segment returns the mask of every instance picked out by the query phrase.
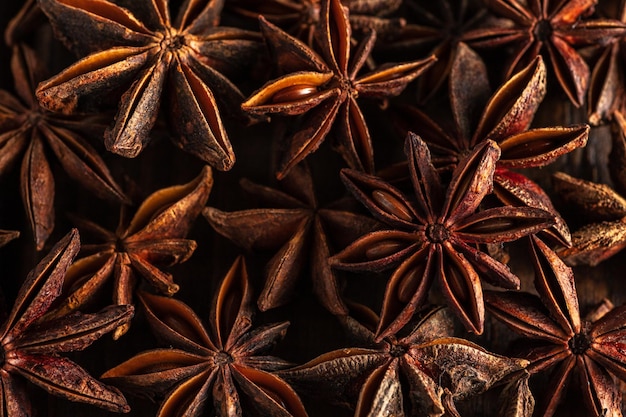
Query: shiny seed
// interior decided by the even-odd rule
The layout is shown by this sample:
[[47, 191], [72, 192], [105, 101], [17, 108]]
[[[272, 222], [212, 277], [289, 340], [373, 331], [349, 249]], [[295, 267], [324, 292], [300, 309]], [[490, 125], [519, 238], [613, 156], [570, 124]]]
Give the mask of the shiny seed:
[[403, 303], [407, 303], [410, 301], [418, 287], [418, 285], [424, 270], [424, 267], [420, 266], [412, 268], [401, 278], [397, 288], [397, 296], [399, 300]]
[[371, 260], [384, 258], [400, 251], [405, 245], [403, 242], [390, 240], [386, 240], [378, 242], [371, 247], [366, 250], [365, 255], [367, 259]]
[[272, 100], [273, 103], [284, 103], [291, 102], [303, 99], [317, 93], [317, 87], [312, 85], [301, 84], [299, 85], [294, 85], [283, 89], [273, 95]]
[[413, 217], [410, 211], [406, 205], [402, 202], [392, 195], [385, 191], [380, 190], [376, 190], [372, 193], [372, 197], [378, 206], [386, 212], [406, 221], [412, 221]]

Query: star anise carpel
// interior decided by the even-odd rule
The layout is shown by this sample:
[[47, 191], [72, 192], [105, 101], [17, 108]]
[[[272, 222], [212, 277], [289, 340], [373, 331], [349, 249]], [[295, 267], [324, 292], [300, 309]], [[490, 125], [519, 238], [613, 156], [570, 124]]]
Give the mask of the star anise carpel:
[[223, 0], [187, 1], [174, 20], [170, 17], [169, 0], [152, 0], [145, 2], [132, 11], [107, 1], [83, 2], [72, 0], [42, 0], [39, 4], [50, 20], [57, 34], [74, 50], [91, 53], [54, 77], [40, 84], [37, 90], [37, 96], [44, 107], [69, 114], [79, 107], [84, 97], [104, 94], [119, 88], [127, 89], [122, 97], [113, 126], [105, 134], [105, 144], [108, 150], [126, 157], [136, 157], [150, 141], [150, 133], [157, 118], [162, 96], [168, 91], [167, 111], [173, 131], [172, 140], [179, 147], [220, 170], [229, 170], [236, 159], [220, 114], [226, 109], [235, 115], [243, 99], [242, 92], [223, 74], [245, 63], [260, 46], [256, 34], [239, 29], [218, 26]]
[[522, 356], [530, 361], [528, 371], [532, 374], [553, 369], [543, 400], [535, 412], [536, 416], [550, 417], [555, 413], [569, 383], [578, 380], [585, 403], [591, 415], [621, 416], [621, 391], [614, 381], [614, 376], [622, 380], [626, 379], [626, 357], [622, 348], [626, 337], [626, 305], [614, 308], [607, 299], [584, 319], [580, 317], [578, 300], [573, 273], [552, 250], [535, 237], [532, 241], [532, 254], [535, 271], [535, 287], [539, 296], [521, 292], [484, 292], [489, 311], [532, 344], [523, 349]]
[[288, 366], [288, 362], [265, 354], [286, 333], [288, 322], [270, 324], [255, 328], [252, 323], [253, 307], [253, 295], [249, 285], [244, 259], [239, 256], [225, 276], [216, 295], [207, 328], [189, 306], [178, 300], [144, 293], [139, 296], [148, 320], [156, 335], [171, 347], [143, 352], [103, 374], [102, 378], [128, 391], [143, 394], [166, 394], [158, 413], [158, 417], [183, 416], [200, 416], [205, 408], [211, 408], [216, 415], [232, 417], [246, 415], [281, 416], [305, 417], [307, 414], [298, 396], [288, 384], [272, 372]]
[[6, 320], [0, 327], [0, 379], [2, 383], [1, 397], [3, 414], [12, 417], [32, 415], [31, 405], [24, 384], [24, 379], [44, 389], [53, 395], [76, 401], [94, 405], [115, 412], [126, 412], [130, 410], [123, 395], [115, 388], [105, 385], [94, 378], [79, 365], [58, 354], [85, 349], [104, 334], [129, 321], [133, 314], [133, 307], [128, 305], [110, 306], [94, 314], [75, 313], [49, 320], [42, 317], [61, 293], [65, 273], [80, 248], [78, 232], [73, 230], [53, 247], [50, 251], [28, 275], [19, 292], [13, 307]]
[[[130, 221], [122, 214], [117, 230], [111, 231], [89, 220], [76, 219], [77, 224], [84, 234], [93, 236], [95, 242], [84, 246], [84, 256], [78, 260], [69, 268], [64, 288], [65, 300], [49, 314], [56, 316], [83, 308], [96, 300], [106, 282], [113, 280], [113, 300], [115, 304], [133, 304], [133, 293], [139, 281], [144, 280], [160, 293], [171, 295], [177, 292], [180, 287], [174, 281], [172, 275], [160, 268], [184, 262], [192, 255], [197, 245], [195, 241], [185, 238], [191, 226], [206, 203], [213, 181], [210, 167], [206, 166], [197, 178], [186, 184], [169, 187], [156, 191], [144, 200]], [[131, 323], [127, 323], [116, 330], [113, 336], [117, 339], [126, 333]]]
[[16, 44], [12, 49], [11, 65], [17, 97], [6, 91], [0, 91], [0, 174], [6, 174], [21, 156], [21, 195], [37, 248], [41, 250], [54, 227], [55, 219], [54, 201], [55, 191], [55, 182], [51, 165], [49, 161], [50, 153], [54, 155], [70, 178], [100, 198], [116, 202], [128, 202], [126, 198], [101, 157], [83, 136], [100, 122], [99, 117], [81, 116], [65, 116], [52, 113], [41, 107], [35, 97], [35, 86], [44, 75], [44, 63], [40, 62], [35, 51], [22, 44]]
[[322, 0], [320, 21], [316, 33], [316, 39], [319, 49], [315, 50], [260, 17], [261, 30], [281, 76], [269, 82], [255, 92], [243, 103], [242, 108], [252, 115], [302, 115], [293, 134], [287, 138], [286, 150], [279, 164], [277, 176], [280, 180], [296, 165], [317, 149], [332, 131], [335, 138], [338, 151], [350, 167], [370, 172], [374, 171], [374, 153], [369, 128], [357, 100], [361, 98], [384, 98], [399, 95], [406, 86], [434, 62], [434, 57], [418, 61], [384, 65], [366, 74], [359, 74], [372, 50], [376, 39], [376, 31], [370, 31], [355, 49], [351, 47], [351, 29], [347, 10], [339, 0]]
[[425, 300], [432, 282], [437, 279], [447, 302], [468, 330], [479, 334], [483, 332], [484, 314], [481, 279], [505, 288], [519, 288], [519, 278], [504, 265], [477, 248], [478, 244], [509, 242], [545, 229], [554, 223], [553, 214], [537, 208], [505, 206], [476, 212], [484, 197], [493, 190], [493, 174], [501, 151], [493, 141], [482, 142], [456, 166], [447, 190], [431, 162], [430, 153], [425, 143], [415, 134], [409, 133], [406, 140], [405, 152], [409, 161], [410, 175], [414, 195], [410, 197], [376, 177], [351, 170], [342, 170], [342, 181], [376, 218], [388, 225], [391, 229], [372, 232], [363, 237], [330, 259], [332, 267], [349, 270], [379, 271], [395, 268], [387, 286], [377, 335], [379, 339], [395, 333], [406, 324]]

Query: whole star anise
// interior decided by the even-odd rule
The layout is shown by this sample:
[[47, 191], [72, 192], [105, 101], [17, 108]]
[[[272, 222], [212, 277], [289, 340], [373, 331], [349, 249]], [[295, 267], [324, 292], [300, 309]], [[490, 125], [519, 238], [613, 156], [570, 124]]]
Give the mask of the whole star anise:
[[363, 75], [358, 74], [371, 52], [376, 38], [376, 31], [370, 31], [367, 37], [353, 50], [350, 45], [351, 29], [347, 10], [339, 0], [322, 0], [320, 21], [316, 35], [319, 53], [261, 17], [261, 29], [279, 70], [283, 75], [279, 78], [271, 81], [254, 93], [243, 103], [242, 108], [249, 113], [256, 115], [276, 114], [293, 116], [303, 115], [293, 135], [287, 139], [288, 147], [279, 165], [277, 176], [280, 180], [297, 164], [318, 148], [332, 130], [336, 138], [339, 152], [350, 167], [370, 172], [374, 171], [374, 153], [368, 126], [356, 99], [364, 97], [381, 98], [399, 95], [406, 86], [434, 62], [434, 57], [419, 61], [385, 65], [370, 73]]
[[548, 417], [553, 416], [569, 382], [578, 381], [585, 402], [591, 415], [615, 417], [621, 416], [621, 393], [612, 375], [626, 381], [626, 355], [623, 349], [626, 338], [626, 305], [613, 309], [608, 299], [581, 321], [573, 271], [559, 259], [556, 254], [538, 239], [532, 239], [533, 262], [535, 270], [535, 287], [540, 297], [524, 292], [501, 292], [485, 291], [485, 298], [488, 310], [515, 331], [534, 343], [522, 350], [522, 357], [531, 361], [527, 369], [532, 375], [553, 368], [547, 389], [534, 415]]
[[40, 107], [35, 97], [35, 85], [43, 78], [44, 68], [34, 51], [21, 43], [13, 47], [11, 62], [17, 98], [6, 91], [0, 90], [0, 174], [6, 174], [22, 155], [21, 170], [21, 195], [38, 250], [43, 248], [54, 227], [55, 213], [54, 206], [55, 182], [47, 154], [48, 150], [52, 152], [67, 174], [85, 188], [100, 198], [118, 202], [127, 202], [126, 198], [96, 150], [81, 136], [99, 120], [84, 116], [69, 117], [52, 113]]
[[[73, 263], [68, 272], [64, 288], [65, 300], [50, 315], [58, 316], [81, 308], [95, 299], [107, 281], [113, 280], [113, 300], [115, 304], [133, 304], [133, 293], [138, 281], [142, 278], [158, 291], [168, 295], [176, 293], [180, 287], [174, 282], [172, 275], [159, 268], [184, 262], [191, 256], [196, 248], [196, 242], [185, 238], [193, 222], [206, 203], [213, 181], [210, 167], [205, 166], [200, 175], [188, 183], [159, 190], [150, 195], [140, 206], [129, 222], [122, 213], [117, 231], [110, 231], [91, 221], [77, 219], [78, 227], [101, 242], [82, 246], [86, 256]], [[121, 337], [130, 328], [130, 322], [114, 331], [114, 339]]]
[[297, 387], [314, 395], [324, 393], [326, 398], [332, 398], [336, 401], [354, 403], [353, 394], [357, 394], [355, 417], [376, 416], [422, 416], [437, 417], [445, 415], [459, 416], [454, 401], [482, 393], [508, 374], [519, 371], [528, 363], [524, 360], [512, 359], [490, 353], [481, 347], [466, 340], [452, 337], [453, 325], [447, 309], [438, 308], [431, 311], [403, 337], [389, 336], [376, 344], [374, 330], [378, 321], [377, 315], [364, 306], [356, 305], [351, 312], [357, 319], [346, 315], [342, 320], [357, 343], [356, 347], [340, 349], [322, 355], [303, 365], [278, 373]]
[[306, 417], [306, 412], [298, 396], [288, 384], [270, 372], [286, 367], [288, 363], [278, 358], [265, 355], [266, 351], [286, 334], [288, 322], [272, 324], [257, 328], [252, 327], [253, 295], [248, 283], [248, 278], [243, 258], [239, 257], [234, 263], [222, 282], [213, 307], [208, 330], [189, 306], [177, 300], [143, 293], [140, 298], [145, 309], [148, 320], [156, 335], [171, 347], [143, 352], [103, 374], [101, 378], [126, 390], [144, 395], [167, 394], [158, 412], [157, 417], [183, 416], [194, 417], [201, 415], [205, 407], [212, 406], [214, 414], [225, 417], [236, 417], [252, 410], [256, 413], [247, 415]]
[[342, 300], [337, 279], [326, 260], [338, 245], [342, 248], [364, 234], [381, 226], [378, 222], [368, 217], [357, 214], [339, 205], [320, 205], [317, 200], [312, 177], [307, 164], [300, 164], [292, 169], [280, 184], [284, 191], [255, 184], [248, 181], [242, 181], [241, 185], [248, 193], [258, 197], [271, 208], [260, 208], [227, 213], [208, 206], [203, 213], [214, 229], [245, 249], [261, 249], [278, 250], [267, 265], [265, 273], [266, 281], [258, 300], [259, 309], [263, 311], [277, 307], [289, 301], [297, 280], [308, 266], [313, 284], [313, 289], [321, 303], [334, 314], [346, 314], [347, 310]]
[[221, 118], [217, 103], [231, 112], [238, 110], [243, 98], [241, 91], [221, 73], [245, 63], [258, 43], [256, 34], [242, 30], [218, 26], [223, 0], [186, 1], [172, 23], [168, 0], [146, 0], [134, 3], [134, 12], [107, 1], [84, 2], [71, 0], [43, 0], [38, 3], [51, 21], [58, 36], [74, 50], [92, 53], [52, 78], [38, 85], [37, 95], [42, 105], [51, 110], [67, 113], [74, 112], [84, 97], [103, 94], [118, 88], [127, 89], [122, 97], [114, 124], [105, 134], [105, 144], [108, 150], [126, 157], [136, 157], [150, 141], [149, 134], [157, 118], [162, 96], [167, 89], [169, 101], [168, 113], [175, 134], [171, 138], [176, 145], [220, 170], [229, 170], [236, 160]]
[[74, 313], [51, 320], [41, 319], [61, 292], [65, 273], [80, 248], [78, 232], [74, 230], [54, 246], [48, 255], [29, 273], [20, 290], [14, 305], [7, 319], [0, 327], [0, 379], [3, 387], [0, 394], [2, 414], [11, 417], [31, 416], [33, 411], [24, 384], [24, 379], [44, 389], [50, 393], [70, 400], [94, 405], [115, 412], [126, 412], [130, 410], [123, 395], [115, 388], [103, 384], [94, 378], [76, 363], [58, 355], [62, 353], [83, 350], [103, 335], [131, 319], [134, 311], [130, 305], [110, 306], [95, 314]]
[[465, 158], [460, 161], [446, 190], [431, 162], [430, 153], [425, 143], [416, 135], [409, 133], [404, 150], [408, 158], [414, 195], [410, 197], [376, 177], [351, 170], [342, 170], [342, 178], [346, 186], [367, 208], [375, 217], [389, 225], [392, 229], [373, 232], [362, 237], [330, 260], [333, 267], [349, 270], [379, 271], [395, 267], [387, 286], [377, 335], [378, 339], [395, 333], [407, 323], [426, 298], [433, 279], [438, 279], [441, 289], [449, 304], [468, 330], [479, 334], [483, 332], [484, 311], [480, 279], [485, 279], [496, 285], [511, 288], [519, 288], [520, 280], [505, 266], [477, 248], [478, 244], [507, 242], [541, 231], [554, 223], [553, 216], [544, 210], [527, 207], [499, 207], [476, 212], [483, 198], [492, 191], [495, 166], [500, 154], [498, 146], [492, 140], [481, 143]]

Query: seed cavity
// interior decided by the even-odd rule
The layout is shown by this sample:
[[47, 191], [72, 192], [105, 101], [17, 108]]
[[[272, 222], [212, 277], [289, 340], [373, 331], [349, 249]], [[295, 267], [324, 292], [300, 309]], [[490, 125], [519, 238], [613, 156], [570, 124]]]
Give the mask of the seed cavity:
[[287, 87], [281, 90], [272, 96], [271, 103], [287, 103], [296, 101], [304, 99], [309, 97], [317, 93], [318, 91], [317, 87], [313, 85], [303, 84], [298, 84]]
[[372, 194], [372, 198], [377, 205], [385, 212], [391, 214], [400, 219], [409, 222], [413, 221], [413, 216], [409, 208], [402, 202], [397, 198], [389, 193], [385, 191], [379, 190], [375, 190]]

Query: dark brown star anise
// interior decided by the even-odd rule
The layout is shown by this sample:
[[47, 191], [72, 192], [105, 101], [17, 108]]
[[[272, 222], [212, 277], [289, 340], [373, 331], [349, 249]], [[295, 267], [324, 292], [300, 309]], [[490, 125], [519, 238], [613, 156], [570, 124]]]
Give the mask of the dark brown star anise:
[[346, 314], [347, 310], [342, 300], [337, 279], [326, 261], [336, 248], [343, 248], [364, 234], [380, 227], [380, 223], [368, 217], [357, 214], [339, 205], [321, 206], [317, 200], [312, 177], [307, 164], [300, 164], [293, 168], [280, 184], [284, 191], [255, 184], [245, 180], [241, 182], [242, 187], [250, 194], [260, 198], [268, 207], [227, 213], [208, 206], [203, 213], [213, 228], [243, 248], [257, 250], [261, 249], [278, 250], [267, 265], [265, 273], [265, 286], [258, 299], [258, 308], [263, 311], [277, 307], [289, 301], [297, 281], [307, 267], [311, 274], [313, 289], [322, 305], [334, 314]]
[[74, 313], [51, 320], [41, 319], [56, 298], [60, 295], [65, 273], [80, 247], [78, 232], [74, 230], [54, 246], [50, 252], [28, 275], [19, 292], [13, 308], [7, 319], [0, 327], [0, 379], [2, 384], [0, 408], [3, 416], [20, 417], [33, 415], [27, 393], [23, 384], [25, 379], [54, 395], [74, 401], [87, 403], [115, 412], [126, 412], [130, 410], [123, 395], [115, 388], [103, 384], [91, 376], [76, 363], [58, 355], [62, 353], [83, 350], [100, 337], [131, 319], [134, 309], [130, 305], [110, 306], [95, 314]]
[[302, 42], [260, 17], [261, 29], [280, 72], [285, 75], [268, 83], [246, 100], [242, 107], [246, 111], [255, 115], [277, 114], [282, 115], [303, 115], [294, 134], [288, 138], [288, 148], [279, 165], [277, 177], [282, 178], [297, 164], [318, 148], [332, 129], [336, 137], [338, 150], [350, 167], [369, 172], [374, 171], [374, 154], [369, 129], [357, 101], [360, 97], [383, 98], [400, 94], [406, 86], [434, 62], [434, 57], [419, 61], [385, 65], [365, 75], [358, 74], [369, 56], [376, 40], [376, 31], [370, 31], [367, 37], [353, 50], [350, 45], [351, 29], [347, 10], [339, 0], [322, 0], [320, 21], [316, 34], [319, 54]]
[[532, 374], [544, 371], [548, 368], [555, 368], [535, 415], [549, 417], [554, 414], [569, 382], [577, 380], [589, 411], [588, 415], [614, 417], [621, 416], [621, 393], [612, 375], [626, 381], [626, 356], [623, 347], [626, 342], [626, 305], [614, 309], [608, 299], [581, 321], [573, 273], [550, 248], [535, 237], [532, 242], [533, 261], [535, 269], [535, 288], [540, 296], [522, 292], [484, 292], [488, 310], [515, 331], [535, 343], [524, 349], [522, 356], [530, 361], [527, 370]]
[[[198, 177], [188, 183], [159, 190], [150, 195], [137, 210], [133, 218], [129, 222], [122, 213], [117, 231], [110, 231], [90, 221], [77, 219], [78, 227], [101, 242], [83, 246], [83, 252], [87, 255], [74, 263], [68, 271], [64, 288], [65, 300], [50, 315], [59, 316], [78, 309], [93, 301], [107, 281], [114, 278], [113, 300], [115, 304], [133, 304], [133, 293], [138, 280], [142, 278], [158, 291], [171, 296], [178, 291], [179, 286], [174, 283], [172, 275], [158, 268], [184, 262], [190, 257], [196, 248], [196, 242], [185, 238], [195, 218], [199, 215], [207, 200], [213, 183], [211, 170], [207, 165]], [[113, 336], [116, 340], [128, 330], [130, 322], [116, 329]]]
[[352, 312], [356, 318], [348, 316], [341, 318], [359, 346], [336, 350], [322, 355], [303, 365], [278, 373], [298, 388], [315, 395], [323, 392], [325, 397], [353, 404], [357, 393], [355, 417], [376, 416], [421, 416], [438, 417], [444, 414], [459, 417], [454, 401], [482, 393], [508, 374], [519, 371], [528, 363], [524, 360], [512, 359], [490, 353], [481, 347], [466, 340], [452, 337], [453, 325], [447, 309], [438, 308], [431, 311], [403, 337], [389, 336], [378, 343], [374, 342], [374, 333], [378, 320], [376, 314], [364, 306], [356, 305]]
[[491, 11], [505, 19], [492, 26], [474, 30], [466, 36], [467, 42], [476, 47], [498, 47], [510, 44], [514, 50], [506, 72], [505, 79], [526, 66], [540, 54], [546, 53], [562, 88], [574, 105], [581, 106], [584, 102], [589, 82], [589, 68], [580, 54], [576, 51], [575, 46], [582, 44], [607, 44], [615, 38], [626, 34], [626, 25], [617, 20], [597, 18], [585, 19], [591, 13], [598, 0], [576, 0], [572, 1], [554, 0], [487, 0], [486, 2]]
[[378, 339], [395, 333], [407, 323], [426, 298], [432, 282], [436, 277], [446, 299], [467, 329], [479, 334], [483, 332], [484, 312], [481, 279], [505, 288], [519, 288], [520, 280], [505, 266], [477, 248], [478, 244], [509, 242], [545, 229], [554, 223], [553, 216], [544, 210], [527, 207], [499, 207], [476, 212], [483, 198], [492, 191], [495, 166], [500, 154], [498, 146], [492, 141], [482, 142], [465, 158], [460, 161], [446, 190], [431, 162], [430, 153], [425, 143], [416, 135], [409, 133], [404, 150], [408, 158], [414, 195], [410, 199], [400, 191], [376, 177], [351, 170], [342, 170], [342, 178], [346, 186], [374, 216], [393, 229], [373, 232], [362, 237], [330, 260], [332, 266], [348, 270], [380, 271], [395, 268], [387, 286], [377, 335]]
[[168, 115], [175, 133], [172, 139], [176, 145], [220, 170], [229, 170], [234, 163], [235, 157], [222, 121], [217, 103], [231, 112], [238, 110], [243, 98], [241, 91], [221, 73], [251, 61], [249, 52], [256, 49], [258, 37], [253, 33], [238, 29], [219, 26], [220, 13], [224, 2], [220, 0], [186, 1], [173, 23], [170, 17], [169, 0], [147, 0], [135, 2], [133, 12], [108, 1], [40, 0], [40, 5], [51, 21], [57, 35], [76, 51], [92, 53], [54, 77], [40, 84], [37, 90], [37, 96], [42, 104], [49, 109], [66, 113], [74, 112], [83, 98], [102, 94], [118, 88], [127, 88], [121, 100], [113, 127], [105, 133], [105, 146], [111, 151], [126, 157], [136, 157], [150, 141], [150, 132], [156, 120], [163, 92], [167, 89], [169, 101]]
[[0, 90], [0, 174], [4, 174], [15, 165], [19, 157], [23, 155], [21, 165], [21, 192], [23, 201], [38, 250], [41, 250], [54, 227], [55, 214], [54, 205], [55, 183], [51, 167], [46, 154], [46, 148], [52, 151], [67, 174], [74, 180], [100, 198], [118, 202], [127, 201], [125, 197], [98, 153], [82, 136], [81, 130], [86, 131], [99, 121], [88, 117], [70, 117], [51, 113], [39, 106], [34, 92], [37, 82], [42, 79], [44, 70], [35, 53], [25, 45], [14, 45], [11, 63], [17, 97], [4, 90]]
[[143, 395], [167, 394], [156, 416], [161, 417], [185, 416], [192, 417], [200, 416], [212, 401], [214, 414], [224, 417], [234, 417], [244, 415], [306, 417], [307, 413], [295, 391], [284, 381], [271, 372], [288, 366], [288, 362], [264, 354], [286, 333], [288, 322], [277, 323], [256, 328], [252, 327], [253, 295], [248, 283], [248, 278], [243, 258], [239, 257], [234, 263], [222, 282], [214, 303], [208, 330], [188, 305], [173, 299], [143, 293], [140, 298], [145, 309], [148, 321], [156, 334], [169, 348], [152, 350], [141, 353], [105, 373], [102, 378], [126, 390]]

